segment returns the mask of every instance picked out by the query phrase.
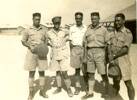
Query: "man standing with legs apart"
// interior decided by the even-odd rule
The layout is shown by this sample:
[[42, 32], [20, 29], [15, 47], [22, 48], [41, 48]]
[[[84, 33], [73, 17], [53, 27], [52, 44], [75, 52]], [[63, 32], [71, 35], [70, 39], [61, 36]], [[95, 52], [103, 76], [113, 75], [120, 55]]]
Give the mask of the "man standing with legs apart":
[[[124, 81], [127, 88], [129, 99], [130, 100], [134, 100], [135, 92], [131, 79], [131, 63], [129, 57], [129, 52], [133, 37], [132, 38], [132, 34], [130, 30], [126, 28], [125, 29], [124, 23], [125, 25], [125, 18], [124, 14], [120, 13], [118, 14], [116, 14], [115, 19], [114, 26], [115, 24], [115, 30], [112, 35], [111, 33], [110, 40], [109, 51], [112, 50], [110, 51], [114, 54], [109, 56], [109, 62], [110, 64], [115, 62], [116, 60], [118, 63], [118, 65], [120, 69], [121, 73], [121, 75]], [[120, 80], [119, 76], [114, 78], [113, 79], [114, 85], [112, 86], [116, 89], [116, 93], [117, 95], [120, 89]]]
[[61, 28], [60, 29], [61, 21], [61, 17], [59, 16], [57, 16], [52, 19], [52, 21], [54, 26], [48, 33], [48, 40], [49, 44], [51, 47], [52, 51], [51, 55], [51, 59], [50, 68], [55, 71], [56, 71], [56, 78], [57, 84], [57, 88], [54, 92], [54, 94], [56, 94], [60, 92], [61, 92], [62, 86], [61, 81], [62, 83], [61, 79], [61, 75], [65, 83], [65, 85], [67, 89], [68, 96], [71, 97], [73, 96], [73, 94], [70, 87], [71, 87], [71, 81], [67, 73], [68, 70], [70, 66], [70, 61], [68, 51], [70, 50], [67, 45], [67, 41], [69, 41], [69, 32], [67, 32]]
[[71, 42], [70, 40], [71, 54], [71, 59], [70, 57], [71, 63], [71, 65], [74, 69], [75, 67], [75, 81], [76, 79], [75, 86], [75, 90], [74, 94], [77, 95], [80, 93], [80, 87], [81, 89], [80, 80], [80, 68], [82, 67], [83, 63], [83, 51], [84, 53], [83, 49], [84, 51], [83, 46], [83, 41], [85, 33], [87, 29], [87, 28], [84, 24], [83, 26], [82, 20], [83, 22], [83, 13], [79, 12], [77, 12], [76, 11], [75, 16], [76, 25], [71, 26], [70, 29], [70, 38]]
[[98, 12], [94, 12], [92, 13], [91, 14], [91, 19], [92, 23], [88, 28], [85, 35], [85, 40], [84, 38], [85, 45], [87, 49], [87, 65], [88, 79], [88, 83], [89, 89], [87, 94], [86, 92], [86, 95], [81, 98], [83, 99], [87, 99], [91, 97], [93, 97], [93, 91], [95, 83], [95, 74], [96, 68], [98, 72], [101, 76], [103, 81], [103, 84], [105, 88], [105, 95], [107, 91], [108, 82], [108, 78], [106, 73], [106, 69], [105, 52], [105, 47], [108, 40], [108, 33], [106, 28], [102, 26], [99, 25], [99, 23], [100, 17]]
[[[48, 65], [47, 64], [47, 58], [43, 59], [40, 59], [38, 55], [36, 54], [35, 53], [35, 46], [36, 48], [39, 44], [43, 43], [47, 43], [46, 40], [47, 42], [47, 38], [46, 36], [47, 32], [47, 28], [40, 24], [41, 14], [39, 13], [34, 13], [33, 16], [33, 26], [32, 26], [24, 31], [22, 40], [22, 44], [26, 47], [28, 48], [27, 54], [26, 57], [25, 66], [25, 70], [29, 71], [29, 77], [28, 81], [29, 85], [29, 95], [28, 100], [32, 100], [34, 96], [34, 77], [37, 66], [38, 68], [39, 73], [40, 95], [45, 98], [49, 97], [45, 94], [44, 88], [45, 84], [45, 77], [44, 72]], [[47, 52], [46, 50], [45, 52]]]

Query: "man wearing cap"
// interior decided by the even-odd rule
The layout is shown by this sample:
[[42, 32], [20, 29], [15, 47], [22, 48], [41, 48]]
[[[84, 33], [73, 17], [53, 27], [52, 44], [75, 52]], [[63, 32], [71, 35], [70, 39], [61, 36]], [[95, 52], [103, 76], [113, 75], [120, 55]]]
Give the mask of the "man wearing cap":
[[46, 42], [47, 40], [47, 35], [46, 37], [47, 32], [47, 28], [40, 24], [41, 14], [39, 13], [34, 13], [33, 16], [33, 26], [32, 26], [27, 29], [26, 28], [23, 34], [22, 43], [25, 47], [29, 48], [28, 49], [25, 62], [25, 70], [29, 71], [29, 77], [28, 81], [29, 85], [29, 95], [28, 100], [32, 100], [34, 96], [34, 77], [36, 69], [37, 67], [39, 72], [39, 77], [40, 91], [40, 95], [44, 97], [45, 98], [49, 97], [45, 94], [44, 88], [45, 84], [45, 78], [44, 74], [45, 74], [44, 72], [48, 65], [47, 64], [47, 60], [45, 59], [40, 59], [34, 52], [34, 48], [40, 44], [43, 43], [48, 43]]
[[122, 78], [127, 88], [129, 99], [130, 100], [134, 100], [135, 95], [135, 91], [131, 80], [131, 63], [129, 57], [130, 45], [131, 47], [132, 39], [133, 39], [131, 31], [124, 26], [125, 22], [125, 15], [121, 13], [117, 13], [119, 14], [116, 14], [114, 23], [115, 29], [115, 30], [112, 35], [111, 33], [110, 39], [110, 43], [109, 46], [110, 50], [113, 54], [110, 56], [109, 57], [110, 64], [114, 64], [115, 62], [113, 61], [117, 61], [118, 62], [117, 65], [118, 65], [120, 69], [121, 75], [118, 76], [113, 78], [114, 85], [113, 83], [113, 86], [115, 90], [116, 88], [116, 93], [117, 95], [120, 89], [120, 82], [121, 78]]
[[[92, 24], [90, 25], [89, 26], [87, 30], [84, 38], [84, 42], [85, 46], [87, 49], [87, 65], [88, 79], [88, 83], [89, 89], [85, 96], [82, 97], [82, 99], [87, 99], [91, 97], [93, 97], [94, 94], [93, 91], [95, 83], [95, 74], [96, 68], [98, 72], [101, 76], [103, 81], [103, 84], [105, 88], [105, 93], [107, 92], [108, 78], [106, 73], [106, 69], [105, 54], [105, 47], [108, 40], [108, 33], [106, 28], [102, 26], [99, 25], [99, 23], [100, 17], [98, 12], [94, 12], [92, 13], [91, 14], [91, 20]], [[105, 96], [104, 94], [103, 96]]]
[[[85, 33], [87, 29], [87, 28], [84, 24], [83, 26], [82, 20], [83, 22], [83, 13], [81, 12], [77, 12], [76, 11], [75, 16], [76, 25], [71, 26], [70, 29], [70, 38], [71, 42], [70, 40], [71, 54], [71, 59], [70, 57], [71, 63], [71, 65], [74, 69], [75, 67], [75, 82], [76, 80], [75, 85], [75, 90], [74, 94], [77, 95], [80, 93], [80, 87], [81, 89], [80, 80], [80, 68], [82, 68], [83, 62], [83, 51], [84, 53], [83, 49], [84, 51], [83, 44], [83, 40]], [[84, 77], [85, 80], [87, 77]], [[84, 75], [85, 76], [86, 76], [85, 72]]]
[[48, 38], [49, 44], [51, 47], [52, 51], [51, 56], [50, 69], [56, 71], [56, 78], [57, 84], [57, 88], [54, 92], [54, 94], [58, 94], [57, 93], [61, 92], [62, 88], [61, 79], [61, 75], [63, 79], [67, 88], [67, 92], [69, 97], [72, 97], [73, 95], [73, 94], [70, 87], [71, 86], [71, 82], [69, 77], [67, 73], [68, 70], [70, 66], [70, 61], [69, 56], [70, 56], [68, 52], [69, 50], [69, 49], [67, 45], [67, 41], [69, 41], [69, 32], [67, 32], [61, 28], [60, 29], [61, 21], [61, 17], [59, 16], [55, 16], [57, 17], [52, 18], [52, 21], [54, 26], [48, 33]]

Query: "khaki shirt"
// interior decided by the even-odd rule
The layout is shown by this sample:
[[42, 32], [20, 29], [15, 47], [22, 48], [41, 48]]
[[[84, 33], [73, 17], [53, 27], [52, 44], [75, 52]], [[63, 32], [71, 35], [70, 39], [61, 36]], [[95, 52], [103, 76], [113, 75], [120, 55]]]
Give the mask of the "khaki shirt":
[[67, 40], [69, 39], [69, 32], [66, 31], [62, 29], [61, 28], [59, 32], [57, 32], [53, 29], [51, 29], [48, 33], [48, 41], [52, 47], [51, 57], [56, 60], [61, 60], [65, 58], [68, 58], [69, 56], [69, 48], [67, 44]]
[[88, 43], [87, 44], [87, 47], [105, 47], [106, 44], [109, 39], [109, 34], [106, 28], [102, 26], [97, 26], [99, 27], [94, 28], [90, 25], [87, 30], [84, 38], [84, 42]]
[[41, 43], [47, 42], [46, 41], [47, 37], [47, 33], [48, 29], [45, 27], [41, 25], [39, 28], [35, 28], [34, 26], [29, 27], [29, 28], [24, 30], [23, 34], [22, 41], [28, 42], [30, 46], [34, 47]]
[[[130, 47], [133, 39], [132, 34], [130, 30], [124, 27], [125, 28], [123, 28], [119, 31], [118, 32], [116, 31], [112, 33], [111, 33], [110, 37], [110, 41], [111, 49], [112, 53], [115, 54], [121, 50], [121, 48], [126, 47], [124, 46], [128, 47], [129, 51], [130, 50]], [[123, 56], [118, 58], [119, 66], [131, 66], [131, 63], [129, 57], [129, 52], [128, 50], [128, 54], [127, 54]]]

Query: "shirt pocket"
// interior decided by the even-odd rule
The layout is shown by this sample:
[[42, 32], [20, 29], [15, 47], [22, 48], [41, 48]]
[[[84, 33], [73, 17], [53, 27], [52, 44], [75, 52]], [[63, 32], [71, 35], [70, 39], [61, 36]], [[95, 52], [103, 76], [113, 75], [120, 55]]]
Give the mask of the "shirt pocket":
[[117, 46], [119, 47], [123, 47], [125, 42], [125, 41], [124, 37], [118, 37], [118, 41]]
[[103, 42], [105, 41], [104, 34], [96, 34], [96, 36], [95, 36], [97, 41], [101, 43], [105, 43]]

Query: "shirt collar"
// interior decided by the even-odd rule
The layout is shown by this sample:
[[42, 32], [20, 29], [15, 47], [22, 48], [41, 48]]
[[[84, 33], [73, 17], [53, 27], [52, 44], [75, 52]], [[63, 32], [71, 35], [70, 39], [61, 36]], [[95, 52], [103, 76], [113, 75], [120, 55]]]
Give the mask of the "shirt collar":
[[97, 29], [101, 28], [101, 27], [100, 23], [97, 27], [94, 28], [91, 23], [90, 28], [93, 29]]
[[41, 24], [39, 28], [36, 28], [36, 27], [32, 25], [30, 28], [31, 29], [38, 30], [42, 29], [42, 25]]
[[126, 32], [126, 28], [124, 27], [123, 27], [118, 31], [114, 30], [117, 32], [120, 32], [125, 33]]
[[79, 27], [75, 24], [76, 29], [77, 28], [80, 28], [80, 29], [85, 27], [83, 24]]

